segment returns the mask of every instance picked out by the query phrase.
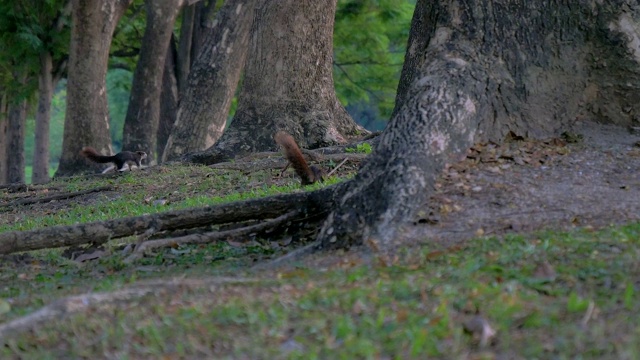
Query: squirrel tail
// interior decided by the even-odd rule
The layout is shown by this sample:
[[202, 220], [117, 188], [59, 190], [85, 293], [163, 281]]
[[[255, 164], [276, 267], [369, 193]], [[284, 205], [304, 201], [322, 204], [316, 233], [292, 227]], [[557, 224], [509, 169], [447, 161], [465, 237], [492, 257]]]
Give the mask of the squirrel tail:
[[309, 166], [303, 156], [302, 153], [295, 140], [292, 136], [284, 131], [279, 131], [274, 135], [274, 139], [278, 145], [282, 148], [285, 158], [290, 162], [296, 173], [301, 179], [302, 185], [312, 184], [317, 181], [323, 181], [322, 172], [317, 168], [313, 166]]
[[112, 162], [113, 160], [113, 156], [105, 156], [98, 153], [94, 148], [90, 147], [83, 147], [80, 153], [83, 156], [94, 162], [101, 163], [105, 163]]

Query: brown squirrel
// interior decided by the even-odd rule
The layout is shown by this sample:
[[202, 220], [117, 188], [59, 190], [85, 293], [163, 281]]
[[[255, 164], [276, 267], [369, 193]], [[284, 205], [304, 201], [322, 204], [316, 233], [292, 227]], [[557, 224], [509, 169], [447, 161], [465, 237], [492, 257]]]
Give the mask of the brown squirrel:
[[[96, 163], [113, 163], [119, 172], [126, 171], [125, 164], [130, 170], [129, 163], [135, 163], [138, 168], [142, 168], [141, 161], [147, 158], [147, 154], [142, 151], [131, 152], [129, 151], [123, 151], [111, 156], [106, 156], [99, 154], [93, 147], [83, 147], [80, 153], [83, 156]], [[112, 169], [113, 165], [102, 172], [104, 173]]]
[[301, 151], [293, 137], [285, 131], [279, 131], [273, 136], [276, 143], [281, 147], [285, 157], [289, 162], [283, 171], [291, 164], [293, 167], [296, 173], [301, 179], [301, 185], [307, 185], [312, 184], [318, 181], [323, 182], [323, 175], [321, 170], [314, 166], [309, 166], [303, 156]]

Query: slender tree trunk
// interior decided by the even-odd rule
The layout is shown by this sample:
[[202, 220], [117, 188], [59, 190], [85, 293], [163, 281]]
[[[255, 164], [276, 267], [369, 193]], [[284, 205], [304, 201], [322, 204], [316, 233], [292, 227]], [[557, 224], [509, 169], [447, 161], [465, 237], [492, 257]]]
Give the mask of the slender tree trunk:
[[216, 9], [221, 7], [227, 0], [210, 0], [208, 1], [200, 1], [195, 4], [196, 6], [194, 17], [194, 23], [192, 35], [193, 38], [191, 46], [191, 67], [198, 57], [205, 43], [213, 34], [213, 28], [215, 27], [217, 14]]
[[7, 167], [8, 163], [7, 155], [8, 129], [8, 120], [7, 97], [5, 93], [4, 94], [4, 89], [0, 88], [0, 184], [8, 184], [8, 171]]
[[406, 56], [411, 66], [405, 67], [396, 111], [372, 155], [353, 180], [341, 187], [339, 205], [328, 217], [318, 238], [324, 248], [347, 247], [365, 242], [377, 246], [399, 241], [398, 230], [412, 219], [417, 210], [426, 203], [436, 177], [446, 162], [454, 161], [476, 141], [499, 141], [512, 134], [530, 137], [546, 137], [569, 129], [576, 118], [626, 125], [636, 125], [640, 117], [640, 51], [637, 46], [640, 35], [640, 2], [623, 0], [594, 3], [586, 0], [570, 2], [515, 2], [507, 0], [464, 0], [458, 2], [418, 0]]
[[86, 161], [79, 153], [83, 146], [92, 146], [102, 153], [112, 153], [109, 131], [109, 118], [106, 91], [106, 76], [109, 52], [113, 32], [118, 21], [132, 0], [72, 0], [72, 23], [67, 90], [67, 101], [62, 154], [56, 176], [68, 175], [87, 168]]
[[183, 7], [182, 20], [180, 30], [180, 36], [178, 42], [176, 61], [176, 76], [178, 85], [179, 94], [182, 94], [186, 88], [187, 80], [192, 64], [192, 54], [194, 38], [194, 31], [196, 15], [196, 10], [200, 3], [188, 5]]
[[8, 183], [25, 183], [25, 165], [24, 146], [27, 102], [26, 99], [14, 102], [10, 102], [8, 106], [8, 118], [7, 139], [8, 139], [6, 152], [7, 154], [7, 177]]
[[53, 95], [53, 66], [51, 53], [47, 52], [43, 52], [40, 56], [40, 73], [38, 79], [39, 84], [38, 91], [38, 105], [35, 122], [35, 145], [33, 157], [32, 174], [32, 183], [37, 184], [45, 183], [49, 181], [49, 132], [50, 126], [51, 106]]
[[130, 151], [145, 151], [148, 155], [148, 163], [155, 164], [156, 158], [157, 134], [159, 123], [161, 87], [166, 55], [175, 19], [179, 11], [182, 0], [146, 0], [145, 5], [147, 16], [147, 24], [143, 38], [139, 58], [134, 75], [129, 105], [123, 129], [123, 149]]
[[188, 84], [181, 95], [180, 105], [177, 118], [167, 144], [164, 154], [164, 160], [174, 158], [191, 151], [202, 150], [211, 145], [219, 138], [224, 128], [247, 52], [249, 33], [257, 0], [228, 0], [218, 13], [214, 27], [210, 31], [211, 36], [207, 37], [198, 56], [189, 73]]
[[161, 94], [160, 95], [160, 113], [157, 137], [157, 151], [159, 160], [163, 158], [163, 153], [177, 116], [178, 102], [178, 83], [176, 73], [176, 48], [174, 40], [172, 36], [167, 52], [163, 74]]

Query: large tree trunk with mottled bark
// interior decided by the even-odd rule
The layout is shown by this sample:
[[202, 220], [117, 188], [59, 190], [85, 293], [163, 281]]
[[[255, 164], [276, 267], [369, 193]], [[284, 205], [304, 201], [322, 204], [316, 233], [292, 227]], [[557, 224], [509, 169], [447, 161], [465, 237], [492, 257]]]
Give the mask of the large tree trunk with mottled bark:
[[6, 152], [7, 154], [7, 177], [8, 183], [25, 183], [25, 163], [24, 148], [25, 132], [27, 104], [26, 100], [11, 101], [8, 105], [7, 146]]
[[145, 4], [147, 25], [143, 36], [139, 59], [134, 73], [133, 82], [127, 114], [125, 120], [123, 131], [123, 149], [130, 151], [146, 151], [148, 156], [147, 161], [151, 164], [156, 163], [157, 132], [159, 127], [160, 101], [163, 74], [168, 45], [171, 38], [173, 26], [183, 0], [146, 0]]
[[112, 153], [109, 125], [106, 88], [106, 76], [110, 46], [113, 32], [118, 21], [132, 0], [72, 0], [72, 23], [67, 90], [67, 101], [62, 154], [56, 176], [72, 174], [87, 168], [86, 161], [79, 153], [83, 146], [92, 146], [102, 153]]
[[336, 1], [287, 0], [283, 1], [261, 1], [258, 6], [251, 35], [244, 79], [237, 110], [230, 126], [215, 145], [203, 152], [183, 156], [185, 160], [203, 163], [212, 163], [228, 157], [248, 152], [275, 150], [276, 146], [271, 136], [278, 130], [285, 129], [299, 141], [301, 146], [311, 148], [342, 143], [366, 131], [354, 122], [336, 98], [332, 74], [333, 30]]
[[212, 145], [220, 137], [225, 126], [233, 97], [240, 77], [247, 51], [250, 30], [257, 0], [227, 0], [218, 13], [214, 26], [205, 40], [188, 76], [188, 82], [180, 96], [180, 104], [177, 117], [164, 152], [164, 159], [176, 158], [185, 153], [204, 149]]
[[634, 0], [551, 2], [496, 0], [466, 0], [454, 2], [419, 0], [413, 22], [406, 58], [409, 65], [404, 68], [396, 110], [372, 155], [353, 181], [344, 185], [338, 206], [328, 217], [318, 238], [324, 248], [349, 247], [363, 242], [385, 244], [397, 239], [398, 229], [412, 219], [418, 209], [426, 203], [436, 177], [446, 162], [453, 161], [476, 141], [500, 141], [511, 135], [530, 137], [546, 137], [569, 129], [575, 121], [598, 121], [630, 126], [638, 123], [640, 115], [640, 3]]

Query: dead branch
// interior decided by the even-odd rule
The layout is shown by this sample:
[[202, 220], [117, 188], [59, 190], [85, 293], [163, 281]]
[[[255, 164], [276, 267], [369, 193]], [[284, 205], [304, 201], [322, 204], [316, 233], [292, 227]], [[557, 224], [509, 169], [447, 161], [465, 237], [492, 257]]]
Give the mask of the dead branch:
[[246, 236], [250, 234], [266, 230], [277, 226], [295, 218], [301, 213], [297, 209], [273, 219], [253, 225], [226, 231], [217, 231], [198, 234], [192, 234], [180, 237], [172, 238], [166, 238], [155, 240], [149, 240], [137, 245], [135, 251], [124, 261], [131, 262], [143, 256], [145, 252], [154, 249], [179, 245], [196, 244], [205, 244], [220, 240], [231, 240], [237, 242], [246, 242]]
[[236, 223], [252, 220], [272, 219], [297, 209], [301, 211], [301, 216], [321, 213], [330, 208], [334, 200], [334, 196], [341, 184], [310, 192], [304, 192], [280, 195], [213, 206], [181, 210], [176, 210], [153, 214], [73, 225], [63, 225], [27, 231], [12, 231], [0, 233], [0, 254], [76, 245], [88, 243], [100, 244], [113, 239], [135, 235], [151, 230], [157, 232], [169, 230], [186, 229], [218, 224]]
[[101, 187], [87, 190], [67, 193], [57, 194], [52, 195], [43, 197], [34, 197], [24, 198], [16, 200], [6, 203], [0, 205], [0, 209], [5, 208], [9, 208], [14, 206], [27, 205], [38, 203], [42, 203], [51, 201], [56, 200], [66, 199], [70, 198], [84, 195], [95, 192], [108, 191], [114, 190], [112, 186], [106, 186], [105, 187]]
[[329, 177], [339, 169], [348, 159], [344, 158], [346, 159], [343, 160], [327, 174], [327, 177]]

